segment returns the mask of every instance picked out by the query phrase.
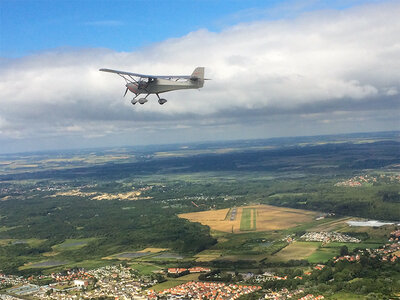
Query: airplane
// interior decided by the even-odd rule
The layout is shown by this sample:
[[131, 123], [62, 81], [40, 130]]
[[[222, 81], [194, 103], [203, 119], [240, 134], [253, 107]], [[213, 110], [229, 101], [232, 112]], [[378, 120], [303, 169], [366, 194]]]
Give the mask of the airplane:
[[[197, 89], [202, 88], [204, 84], [204, 80], [209, 80], [204, 78], [204, 67], [197, 67], [191, 75], [176, 75], [158, 76], [141, 74], [102, 68], [100, 71], [118, 74], [120, 76], [126, 81], [126, 89], [124, 94], [124, 98], [129, 90], [135, 95], [131, 102], [134, 106], [137, 103], [143, 104], [148, 101], [147, 97], [151, 94], [157, 95], [159, 104], [162, 105], [168, 101], [164, 98], [160, 98], [159, 94], [162, 93], [182, 89]], [[147, 94], [144, 98], [137, 99], [137, 97], [142, 94]]]

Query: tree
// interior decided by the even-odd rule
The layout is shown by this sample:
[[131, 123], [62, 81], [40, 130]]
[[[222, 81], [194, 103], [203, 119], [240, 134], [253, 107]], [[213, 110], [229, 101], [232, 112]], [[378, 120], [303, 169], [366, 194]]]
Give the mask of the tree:
[[348, 247], [345, 245], [343, 245], [340, 249], [340, 256], [344, 256], [349, 254]]

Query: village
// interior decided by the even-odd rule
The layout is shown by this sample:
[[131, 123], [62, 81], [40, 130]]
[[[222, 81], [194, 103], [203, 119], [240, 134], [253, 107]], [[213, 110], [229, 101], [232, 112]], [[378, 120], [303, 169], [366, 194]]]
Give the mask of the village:
[[210, 282], [189, 282], [184, 284], [165, 290], [159, 293], [156, 293], [152, 291], [149, 292], [148, 299], [158, 299], [158, 296], [167, 295], [167, 299], [211, 299], [220, 300], [237, 299], [243, 295], [248, 294], [261, 289], [261, 286], [251, 286], [231, 284]]
[[299, 238], [308, 241], [317, 241], [325, 243], [333, 242], [350, 243], [359, 243], [362, 241], [361, 240], [354, 237], [336, 232], [308, 232], [304, 234]]
[[[159, 282], [154, 277], [141, 275], [134, 269], [126, 265], [121, 264], [99, 268], [91, 270], [74, 269], [48, 275], [31, 276], [27, 278], [20, 276], [0, 274], [0, 289], [6, 290], [6, 294], [0, 294], [0, 299], [5, 300], [25, 299], [25, 297], [32, 299], [65, 300], [111, 297], [115, 299], [157, 299], [161, 298], [172, 299], [217, 299], [221, 300], [236, 299], [245, 294], [262, 291], [262, 299], [281, 299], [318, 300], [325, 298], [321, 295], [315, 296], [311, 294], [304, 295], [304, 289], [289, 290], [285, 288], [278, 290], [262, 289], [263, 282], [272, 281], [288, 280], [288, 276], [283, 274], [278, 275], [268, 271], [261, 274], [256, 274], [249, 272], [240, 274], [244, 283], [236, 283], [191, 281], [157, 292], [151, 288]], [[378, 249], [367, 249], [359, 250], [352, 255], [345, 255], [333, 258], [333, 263], [344, 261], [355, 263], [359, 262], [363, 256], [375, 258], [384, 263], [393, 263], [400, 258], [400, 229], [390, 233], [389, 242]], [[332, 232], [311, 232], [305, 234], [301, 238], [312, 241], [327, 241], [356, 242], [352, 237]], [[172, 277], [180, 277], [187, 274], [204, 273], [209, 274], [212, 268], [195, 266], [190, 268], [171, 267], [160, 273]], [[307, 276], [311, 276], [313, 271], [322, 271], [326, 266], [322, 264], [316, 264], [309, 271], [305, 270], [302, 276], [297, 276], [292, 279], [303, 281]], [[49, 280], [53, 283], [42, 285], [34, 284], [44, 280]]]
[[354, 176], [354, 177], [347, 180], [336, 183], [335, 186], [342, 187], [359, 187], [376, 183], [389, 183], [400, 182], [400, 175], [396, 174], [397, 175], [387, 174], [380, 174], [379, 176], [377, 175], [364, 175]]
[[334, 263], [345, 260], [352, 262], [360, 261], [360, 260], [363, 255], [367, 255], [371, 258], [375, 258], [383, 262], [395, 262], [400, 259], [400, 243], [391, 243], [389, 244], [385, 244], [382, 248], [374, 249], [366, 249], [360, 250], [354, 255], [347, 255], [338, 257], [334, 257]]
[[[285, 299], [289, 298], [303, 300], [310, 299], [314, 300], [325, 299], [322, 295], [305, 294], [302, 288], [289, 290], [285, 288], [277, 290], [263, 289], [262, 286], [268, 281], [285, 281], [290, 278], [283, 273], [275, 274], [269, 271], [258, 274], [250, 272], [239, 273], [241, 279], [240, 282], [223, 282], [192, 280], [174, 287], [155, 292], [153, 288], [165, 274], [168, 277], [180, 277], [190, 274], [209, 274], [213, 273], [211, 268], [207, 267], [195, 266], [189, 268], [175, 267], [167, 268], [158, 272], [161, 277], [140, 275], [135, 269], [125, 264], [118, 264], [90, 270], [80, 269], [73, 269], [58, 273], [53, 273], [46, 275], [31, 276], [27, 278], [20, 276], [0, 274], [0, 288], [5, 293], [0, 295], [0, 299], [4, 300], [27, 299], [69, 300], [76, 299], [92, 299], [104, 297], [111, 297], [115, 299], [157, 299], [161, 298], [172, 299], [217, 299], [221, 300], [236, 299], [243, 295], [256, 292], [261, 293], [263, 299]], [[333, 258], [333, 264], [343, 261], [354, 263], [360, 262], [363, 256], [375, 259], [383, 263], [395, 263], [400, 257], [400, 229], [390, 232], [388, 243], [377, 249], [359, 249], [351, 255], [338, 256]], [[360, 243], [358, 239], [342, 234], [334, 232], [308, 232], [300, 238], [309, 241], [321, 241], [326, 243], [336, 241], [346, 243]], [[302, 275], [297, 275], [291, 279], [303, 281], [315, 271], [319, 272], [325, 268], [325, 264], [315, 264], [309, 269], [304, 271]], [[46, 281], [51, 282], [47, 284], [39, 284]]]
[[[105, 297], [112, 297], [119, 300], [144, 299], [157, 299], [161, 298], [172, 299], [211, 299], [220, 300], [237, 299], [241, 296], [258, 291], [262, 291], [262, 282], [274, 280], [287, 280], [287, 276], [279, 276], [269, 272], [259, 275], [251, 273], [242, 274], [244, 284], [217, 282], [190, 281], [183, 284], [157, 292], [151, 288], [159, 282], [147, 276], [139, 276], [135, 270], [122, 264], [117, 266], [109, 266], [91, 270], [75, 269], [60, 273], [53, 273], [46, 277], [56, 282], [45, 285], [32, 284], [34, 280], [44, 280], [46, 276], [31, 277], [27, 278], [19, 276], [0, 274], [0, 288], [11, 287], [6, 289], [6, 294], [0, 294], [0, 299], [5, 300], [26, 299], [27, 296], [31, 299], [66, 300], [85, 299], [91, 299]], [[168, 268], [164, 273], [181, 276], [188, 273], [203, 273], [212, 271], [208, 268], [194, 267], [189, 269], [183, 268]], [[278, 299], [286, 295], [293, 295], [304, 294], [303, 290], [288, 291], [284, 289], [280, 291], [274, 292], [270, 290], [265, 291], [263, 299]], [[297, 299], [323, 299], [322, 295], [316, 296], [309, 295]], [[313, 269], [320, 270], [325, 265], [318, 265]], [[302, 279], [301, 276], [295, 279]], [[312, 272], [307, 272], [309, 276]]]

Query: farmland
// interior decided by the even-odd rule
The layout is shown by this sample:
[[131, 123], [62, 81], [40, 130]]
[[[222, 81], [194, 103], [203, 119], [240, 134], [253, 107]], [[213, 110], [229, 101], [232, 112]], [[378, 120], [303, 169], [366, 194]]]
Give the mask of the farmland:
[[[302, 271], [316, 263], [327, 263], [345, 247], [349, 253], [359, 248], [375, 249], [386, 243], [390, 232], [396, 229], [399, 213], [399, 175], [398, 143], [395, 137], [376, 139], [368, 144], [364, 135], [361, 143], [354, 137], [328, 141], [322, 137], [312, 138], [191, 145], [187, 152], [185, 147], [173, 145], [145, 149], [101, 150], [84, 153], [65, 153], [52, 158], [52, 154], [18, 155], [0, 157], [5, 162], [0, 169], [0, 264], [2, 272], [21, 275], [47, 274], [77, 267], [93, 268], [121, 263], [150, 276], [168, 267], [202, 265], [227, 272], [272, 272]], [[308, 232], [336, 232], [360, 239], [359, 243], [323, 242], [306, 242], [299, 237]], [[379, 227], [350, 227], [347, 221], [365, 219], [388, 221], [396, 224]], [[373, 182], [356, 186], [339, 184], [357, 178], [376, 178]], [[179, 284], [177, 280], [172, 279], [163, 285]], [[372, 276], [374, 270], [356, 276]], [[383, 268], [388, 275], [397, 271]]]
[[220, 210], [215, 210], [205, 211], [190, 213], [180, 214], [179, 217], [190, 220], [192, 222], [198, 222], [204, 225], [208, 226], [213, 230], [225, 232], [240, 232], [241, 213], [242, 209], [239, 209], [236, 218], [233, 220], [226, 219], [226, 216], [230, 209], [222, 209]]
[[256, 205], [254, 206], [237, 207], [237, 217], [233, 221], [226, 217], [229, 209], [205, 211], [192, 213], [180, 214], [179, 217], [187, 219], [193, 222], [198, 222], [209, 227], [213, 230], [225, 232], [239, 233], [247, 231], [263, 231], [282, 230], [313, 221], [313, 220], [317, 214], [316, 212], [299, 209], [295, 209], [265, 205]]
[[272, 261], [288, 261], [294, 258], [299, 259], [306, 259], [313, 254], [314, 254], [320, 245], [320, 243], [310, 242], [295, 242], [290, 244], [276, 254], [271, 256]]

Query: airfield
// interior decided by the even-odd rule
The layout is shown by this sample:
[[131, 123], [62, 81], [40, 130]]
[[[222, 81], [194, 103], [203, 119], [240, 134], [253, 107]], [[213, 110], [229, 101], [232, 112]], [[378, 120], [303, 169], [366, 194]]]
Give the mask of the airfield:
[[267, 231], [287, 229], [301, 224], [310, 222], [319, 214], [315, 212], [304, 210], [279, 207], [268, 205], [254, 205], [235, 208], [197, 212], [184, 214], [180, 214], [179, 217], [187, 219], [193, 222], [197, 222], [209, 226], [212, 230], [225, 232], [238, 233], [253, 231]]
[[[197, 222], [210, 227], [212, 235], [217, 239], [217, 244], [194, 255], [183, 255], [175, 252], [169, 248], [150, 247], [115, 253], [98, 259], [83, 261], [79, 264], [86, 267], [107, 265], [107, 261], [124, 261], [150, 273], [159, 269], [163, 266], [173, 267], [178, 263], [214, 263], [220, 261], [231, 262], [246, 261], [250, 262], [249, 269], [265, 262], [277, 263], [290, 261], [294, 259], [301, 260], [306, 260], [312, 263], [324, 263], [333, 257], [338, 255], [341, 247], [345, 244], [350, 251], [358, 247], [376, 249], [385, 242], [385, 237], [394, 229], [396, 225], [389, 225], [378, 227], [353, 227], [348, 225], [349, 221], [359, 219], [352, 217], [337, 217], [321, 218], [319, 212], [266, 205], [250, 205], [224, 209], [203, 211], [199, 212], [180, 214], [180, 218], [193, 222]], [[30, 262], [19, 268], [22, 270], [37, 268], [52, 271], [76, 265], [71, 261], [57, 259], [57, 256], [81, 249], [97, 239], [87, 238], [85, 239], [69, 239], [60, 244], [53, 246], [51, 251], [43, 254], [45, 259]], [[368, 233], [369, 239], [360, 243], [345, 243], [335, 242], [327, 243], [315, 241], [309, 242], [299, 239], [298, 232], [339, 232], [360, 234]], [[0, 241], [4, 245], [16, 242], [34, 244], [43, 243], [45, 240], [26, 240], [18, 241], [10, 239]], [[231, 218], [234, 212], [235, 217]]]
[[[56, 157], [50, 153], [1, 157], [0, 176], [0, 265], [9, 273], [49, 275], [78, 267], [92, 269], [122, 264], [135, 270], [142, 276], [158, 276], [168, 268], [204, 266], [227, 273], [237, 270], [244, 274], [271, 271], [284, 276], [288, 268], [293, 271], [309, 272], [316, 264], [330, 264], [345, 245], [350, 253], [356, 249], [377, 249], [388, 243], [388, 238], [398, 222], [398, 205], [395, 190], [400, 184], [397, 154], [398, 142], [354, 140], [325, 143], [319, 138], [314, 140], [300, 140], [276, 141], [233, 142], [224, 144], [180, 145], [141, 149], [108, 149], [81, 153], [67, 152]], [[317, 236], [340, 234], [357, 238], [359, 242], [343, 241], [305, 240], [302, 236], [307, 233]], [[153, 287], [159, 290], [197, 279], [197, 275], [170, 278], [164, 273], [165, 281]], [[350, 226], [348, 221], [363, 221], [368, 219], [385, 221], [393, 225], [375, 226]], [[377, 155], [373, 160], [365, 156], [372, 151]]]
[[[192, 213], [180, 214], [179, 217], [209, 226], [214, 236], [218, 238], [218, 244], [210, 249], [201, 252], [195, 255], [195, 262], [209, 262], [221, 260], [234, 261], [246, 260], [256, 262], [269, 262], [273, 263], [286, 262], [293, 260], [306, 260], [312, 263], [324, 263], [333, 257], [338, 255], [341, 247], [345, 245], [351, 250], [361, 247], [373, 249], [377, 248], [385, 242], [385, 238], [395, 227], [394, 225], [378, 227], [352, 227], [347, 222], [358, 219], [353, 217], [320, 217], [322, 213], [300, 209], [294, 209], [269, 205], [253, 205], [217, 210], [212, 210]], [[358, 234], [368, 234], [369, 239], [360, 243], [353, 243], [313, 241], [310, 242], [298, 239], [297, 232], [338, 232]], [[235, 218], [231, 218], [232, 212], [236, 212]]]

